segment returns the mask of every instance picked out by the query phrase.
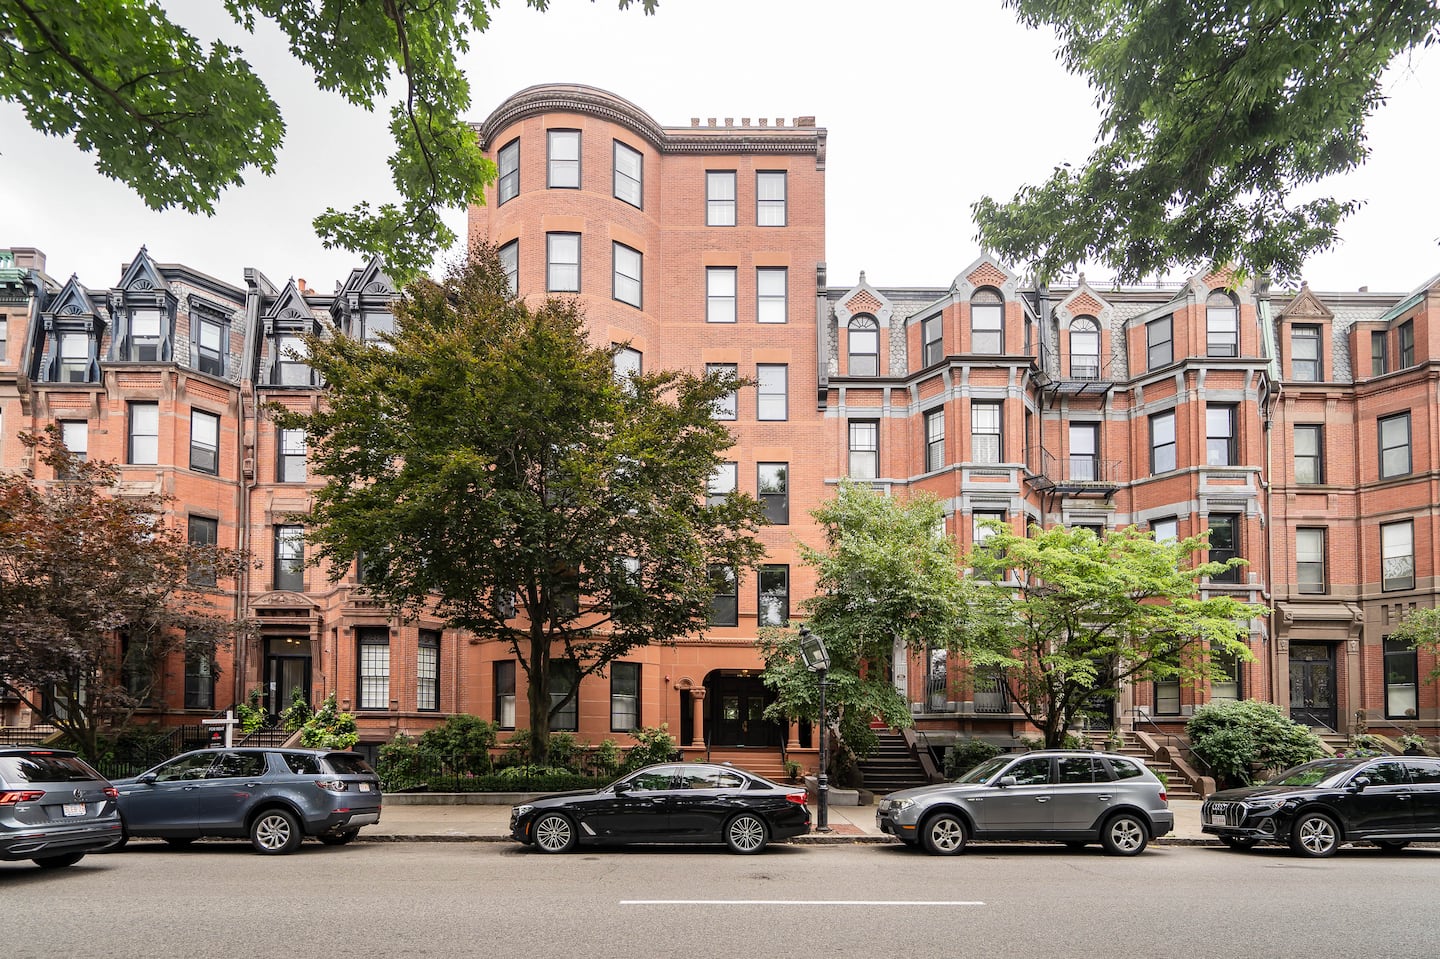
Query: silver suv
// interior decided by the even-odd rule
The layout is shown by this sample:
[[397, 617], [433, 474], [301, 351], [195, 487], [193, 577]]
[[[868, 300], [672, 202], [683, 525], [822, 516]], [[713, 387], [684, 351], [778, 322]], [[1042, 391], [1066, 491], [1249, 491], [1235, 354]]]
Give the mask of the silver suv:
[[1175, 825], [1163, 784], [1141, 761], [1131, 757], [1105, 753], [1059, 750], [1002, 755], [988, 760], [952, 782], [903, 790], [885, 796], [877, 808], [877, 827], [912, 847], [919, 845], [934, 855], [960, 854], [969, 840], [1001, 840], [1060, 841], [1075, 849], [1098, 841], [1109, 854], [1129, 856], [1142, 852], [1150, 839], [1170, 833]]
[[36, 747], [0, 747], [0, 861], [30, 859], [43, 868], [64, 868], [81, 860], [86, 854], [110, 848], [121, 840], [121, 821], [117, 811], [117, 792], [110, 782], [70, 751]]

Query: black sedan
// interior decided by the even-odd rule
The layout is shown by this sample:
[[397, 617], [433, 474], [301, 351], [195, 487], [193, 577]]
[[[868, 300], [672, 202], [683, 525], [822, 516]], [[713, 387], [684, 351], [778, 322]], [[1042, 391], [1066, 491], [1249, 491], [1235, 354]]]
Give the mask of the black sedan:
[[1440, 841], [1440, 760], [1424, 757], [1384, 757], [1364, 759], [1335, 758], [1310, 762], [1286, 771], [1264, 784], [1215, 792], [1202, 806], [1202, 831], [1216, 836], [1233, 849], [1246, 850], [1262, 842], [1288, 844], [1294, 854], [1311, 857], [1330, 856], [1345, 842], [1369, 842], [1391, 852], [1401, 849], [1413, 841]]
[[758, 854], [769, 842], [785, 840], [809, 832], [810, 822], [805, 790], [782, 786], [732, 766], [698, 763], [673, 763], [644, 767], [596, 791], [547, 796], [513, 807], [510, 822], [512, 839], [550, 853], [568, 852], [580, 844], [661, 843], [724, 843], [733, 853]]

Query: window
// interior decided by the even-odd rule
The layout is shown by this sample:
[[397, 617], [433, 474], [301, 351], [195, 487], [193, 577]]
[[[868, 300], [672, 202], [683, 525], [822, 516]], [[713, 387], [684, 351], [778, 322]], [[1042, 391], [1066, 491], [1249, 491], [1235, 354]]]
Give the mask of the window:
[[784, 364], [759, 364], [757, 368], [757, 419], [763, 421], [782, 421], [788, 419], [788, 366]]
[[1173, 363], [1172, 318], [1168, 316], [1151, 322], [1146, 325], [1147, 360], [1147, 369], [1156, 369]]
[[160, 311], [154, 308], [131, 310], [129, 335], [125, 359], [142, 362], [156, 362], [160, 357], [162, 319]]
[[1407, 475], [1411, 472], [1410, 427], [1410, 413], [1407, 412], [1378, 419], [1380, 458], [1380, 479], [1386, 479]]
[[151, 402], [130, 402], [129, 407], [129, 430], [127, 463], [134, 465], [153, 465], [158, 463], [158, 404]]
[[996, 534], [997, 530], [988, 525], [993, 522], [1006, 523], [1006, 513], [1002, 510], [976, 510], [972, 513], [972, 541], [974, 545], [979, 546]]
[[1415, 582], [1415, 569], [1413, 539], [1413, 521], [1407, 520], [1381, 525], [1380, 530], [1381, 538], [1382, 590], [1413, 589]]
[[6, 362], [8, 355], [8, 319], [2, 314], [0, 314], [0, 362]]
[[618, 242], [613, 244], [613, 264], [612, 295], [614, 299], [639, 308], [642, 306], [642, 274], [643, 258], [639, 251]]
[[439, 673], [440, 633], [432, 630], [420, 630], [418, 638], [416, 708], [421, 711], [439, 711]]
[[738, 464], [734, 462], [724, 462], [717, 465], [710, 477], [707, 486], [707, 506], [713, 506], [722, 505], [731, 493], [736, 492], [738, 481]]
[[357, 708], [364, 710], [388, 709], [389, 704], [390, 650], [388, 628], [357, 628], [358, 656], [358, 693]]
[[200, 318], [195, 329], [197, 345], [197, 366], [200, 372], [216, 376], [223, 376], [225, 363], [225, 324], [205, 318]]
[[518, 239], [501, 246], [498, 252], [500, 263], [504, 272], [511, 294], [518, 293], [518, 276], [519, 262]]
[[1099, 378], [1100, 333], [1098, 324], [1092, 317], [1080, 317], [1075, 320], [1070, 329], [1070, 371], [1072, 379], [1085, 380], [1095, 380]]
[[276, 525], [274, 533], [274, 589], [279, 590], [303, 591], [305, 587], [304, 576], [304, 566], [303, 533], [300, 525]]
[[1208, 296], [1206, 308], [1207, 340], [1207, 355], [1214, 357], [1238, 357], [1238, 311], [1234, 300], [1227, 294], [1221, 291], [1215, 291]]
[[1297, 484], [1311, 485], [1324, 483], [1323, 424], [1299, 424], [1294, 427], [1294, 477]]
[[848, 343], [849, 347], [848, 374], [854, 376], [878, 376], [878, 359], [879, 339], [878, 324], [872, 316], [860, 315], [851, 319], [848, 326]]
[[1418, 659], [1416, 650], [1401, 641], [1386, 637], [1384, 641], [1385, 695], [1385, 706], [1386, 718], [1396, 719], [1415, 718], [1418, 706], [1417, 697]]
[[1321, 332], [1320, 327], [1311, 325], [1298, 325], [1291, 328], [1291, 371], [1293, 380], [1308, 382], [1318, 382], [1323, 380], [1323, 368], [1320, 356], [1320, 344]]
[[190, 450], [190, 469], [211, 474], [218, 473], [218, 438], [220, 419], [218, 415], [199, 410], [192, 410], [191, 417]]
[[1236, 408], [1232, 405], [1207, 404], [1206, 409], [1207, 441], [1207, 451], [1206, 460], [1207, 466], [1233, 466], [1237, 460], [1237, 448], [1235, 432]]
[[1158, 715], [1178, 715], [1180, 711], [1180, 684], [1179, 679], [1173, 679], [1156, 680], [1154, 684], [1155, 704], [1155, 710]]
[[362, 340], [366, 346], [387, 349], [393, 349], [392, 344], [385, 338], [395, 336], [395, 325], [393, 315], [386, 310], [365, 310], [361, 315], [362, 333]]
[[789, 620], [789, 565], [761, 565], [758, 569], [758, 587], [757, 626], [784, 626]]
[[643, 354], [638, 350], [629, 347], [617, 345], [612, 361], [613, 371], [617, 381], [624, 383], [628, 381], [630, 377], [641, 375], [643, 368]]
[[1001, 402], [974, 402], [971, 407], [972, 433], [972, 462], [984, 464], [997, 464], [1003, 461], [1003, 448], [1001, 428]]
[[927, 367], [941, 361], [944, 357], [943, 338], [943, 316], [938, 314], [925, 319], [922, 324], [922, 342], [923, 364]]
[[[1209, 562], [1225, 562], [1239, 555], [1239, 526], [1240, 516], [1236, 514], [1211, 514], [1208, 521], [1210, 533], [1209, 542]], [[1240, 583], [1241, 567], [1231, 567], [1211, 577], [1212, 582]]]
[[757, 308], [756, 317], [757, 323], [782, 324], [788, 322], [788, 272], [787, 268], [761, 267], [756, 270], [757, 288]]
[[59, 382], [85, 382], [89, 380], [90, 362], [90, 338], [88, 334], [80, 332], [68, 332], [59, 334]]
[[1178, 542], [1179, 538], [1178, 527], [1178, 520], [1173, 517], [1152, 520], [1150, 526], [1155, 542], [1172, 544]]
[[640, 727], [640, 698], [641, 664], [629, 662], [613, 662], [610, 667], [611, 689], [611, 730], [615, 732], [629, 732]]
[[640, 152], [617, 140], [613, 144], [613, 196], [637, 208], [643, 207], [643, 157]]
[[547, 186], [551, 188], [580, 188], [580, 150], [581, 136], [578, 130], [549, 130], [547, 134], [547, 162], [548, 173]]
[[706, 226], [736, 226], [736, 171], [706, 171]]
[[[717, 399], [712, 407], [712, 418], [719, 420], [736, 420], [738, 413], [738, 391], [733, 389], [729, 393]], [[727, 377], [733, 381], [738, 377], [738, 366], [734, 364], [706, 364], [706, 376], [718, 375]]]
[[551, 729], [558, 731], [578, 731], [578, 670], [575, 662], [571, 660], [552, 660], [550, 665], [549, 686], [549, 696], [551, 711]]
[[[214, 547], [218, 539], [218, 519], [191, 515], [187, 519], [187, 541], [190, 546], [199, 547]], [[194, 561], [189, 567], [187, 577], [188, 583], [192, 585], [212, 587], [216, 585], [216, 573], [213, 563], [205, 561]]]
[[494, 710], [495, 722], [501, 729], [514, 729], [516, 725], [516, 662], [512, 660], [494, 662], [495, 705]]
[[1322, 594], [1326, 592], [1326, 532], [1324, 528], [1298, 528], [1295, 533], [1297, 573], [1296, 584], [1299, 593]]
[[88, 456], [88, 421], [84, 420], [75, 421], [68, 420], [60, 422], [62, 443], [67, 451], [79, 461], [84, 462]]
[[1153, 415], [1149, 419], [1150, 428], [1151, 474], [1157, 474], [1177, 469], [1175, 415], [1174, 411]]
[[926, 448], [926, 458], [925, 467], [927, 472], [942, 469], [945, 465], [945, 412], [942, 408], [928, 412], [925, 416]]
[[187, 655], [185, 668], [184, 709], [214, 710], [214, 676], [213, 663], [209, 655]]
[[878, 479], [878, 432], [879, 424], [877, 420], [852, 420], [848, 422], [849, 450], [848, 476], [853, 479]]
[[712, 594], [711, 609], [709, 624], [717, 626], [734, 626], [738, 624], [738, 583], [733, 567], [722, 565], [709, 565], [708, 576]]
[[498, 177], [497, 189], [499, 206], [518, 195], [520, 184], [520, 142], [518, 137], [501, 148], [497, 155]]
[[1226, 702], [1239, 701], [1241, 697], [1242, 662], [1235, 653], [1211, 650], [1212, 659], [1222, 672], [1220, 677], [1211, 679], [1210, 694], [1210, 702]]
[[1371, 376], [1378, 376], [1389, 372], [1388, 351], [1388, 336], [1386, 331], [1371, 331]]
[[308, 349], [303, 339], [297, 334], [275, 336], [275, 384], [286, 386], [312, 386], [312, 372], [308, 364]]
[[786, 226], [787, 173], [783, 171], [761, 171], [756, 173], [756, 226]]
[[757, 491], [767, 519], [771, 524], [782, 525], [788, 524], [788, 463], [758, 463], [757, 468]]
[[706, 267], [707, 306], [706, 311], [706, 321], [710, 323], [736, 323], [736, 279], [737, 271], [735, 267]]
[[1407, 321], [1399, 326], [1397, 331], [1398, 343], [1398, 368], [1403, 369], [1413, 366], [1415, 362], [1415, 342], [1414, 321]]
[[547, 292], [580, 292], [580, 234], [572, 233], [547, 233]]
[[305, 429], [280, 429], [278, 437], [277, 481], [284, 483], [304, 483], [307, 478], [307, 439]]
[[1101, 479], [1098, 447], [1099, 439], [1099, 423], [1071, 423], [1068, 430], [1069, 448], [1069, 479], [1073, 481], [1086, 482], [1093, 482]]
[[1003, 300], [998, 292], [990, 289], [983, 289], [975, 292], [971, 302], [971, 352], [978, 354], [1003, 354]]

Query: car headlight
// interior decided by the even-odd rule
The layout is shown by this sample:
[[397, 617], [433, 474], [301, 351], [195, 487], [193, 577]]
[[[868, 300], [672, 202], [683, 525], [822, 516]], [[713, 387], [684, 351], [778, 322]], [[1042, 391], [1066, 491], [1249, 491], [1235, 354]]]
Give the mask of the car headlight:
[[512, 808], [512, 819], [517, 819], [531, 812], [535, 807], [529, 804], [522, 804]]
[[1263, 799], [1246, 800], [1244, 805], [1248, 813], [1271, 814], [1286, 805], [1287, 800], [1282, 798], [1278, 799], [1267, 798]]
[[893, 800], [885, 800], [886, 811], [897, 812], [914, 805], [914, 800], [908, 799], [895, 799]]

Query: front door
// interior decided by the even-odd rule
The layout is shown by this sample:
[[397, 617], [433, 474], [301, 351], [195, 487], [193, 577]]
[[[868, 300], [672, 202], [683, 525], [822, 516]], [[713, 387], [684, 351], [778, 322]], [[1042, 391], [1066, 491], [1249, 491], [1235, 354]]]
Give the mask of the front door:
[[1314, 727], [1336, 730], [1337, 712], [1335, 692], [1335, 666], [1332, 647], [1324, 644], [1300, 644], [1292, 643], [1289, 650], [1290, 690], [1290, 715], [1293, 720]]
[[780, 723], [764, 720], [764, 710], [774, 697], [757, 677], [719, 675], [713, 677], [707, 685], [709, 689], [705, 702], [709, 705], [711, 729], [710, 745], [714, 747], [773, 747], [781, 744]]
[[309, 640], [270, 639], [267, 644], [266, 677], [263, 692], [266, 712], [278, 715], [290, 706], [297, 689], [308, 704], [311, 694], [311, 659], [309, 653]]

